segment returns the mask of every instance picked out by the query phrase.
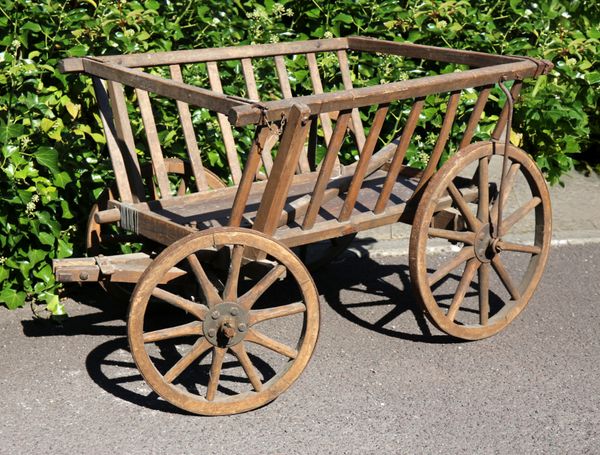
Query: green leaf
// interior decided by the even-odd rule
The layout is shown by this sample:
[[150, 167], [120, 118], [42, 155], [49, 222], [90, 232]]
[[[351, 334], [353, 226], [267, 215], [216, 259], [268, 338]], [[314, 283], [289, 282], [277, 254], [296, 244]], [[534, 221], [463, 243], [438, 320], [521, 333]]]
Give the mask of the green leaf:
[[41, 29], [40, 25], [29, 21], [19, 27], [22, 30], [29, 30], [35, 32], [39, 32], [42, 30]]
[[64, 305], [60, 301], [59, 297], [54, 294], [50, 294], [43, 299], [47, 302], [46, 309], [54, 316], [66, 316], [67, 314]]
[[52, 267], [48, 264], [38, 271], [34, 271], [33, 274], [36, 277], [40, 279], [45, 283], [47, 284], [53, 281], [54, 279], [54, 275], [52, 271]]
[[39, 164], [47, 168], [54, 174], [59, 174], [60, 170], [58, 166], [58, 152], [53, 147], [45, 146], [40, 146], [37, 150], [34, 157]]
[[0, 293], [0, 303], [4, 303], [10, 309], [15, 309], [21, 307], [25, 304], [26, 297], [26, 293], [22, 291], [18, 292], [10, 288], [4, 288]]
[[587, 82], [591, 85], [596, 84], [600, 82], [600, 71], [595, 71], [585, 74], [585, 76], [584, 76]]
[[88, 54], [88, 47], [84, 45], [80, 44], [70, 48], [67, 52], [68, 57], [82, 57]]
[[352, 24], [354, 22], [352, 16], [349, 15], [344, 13], [339, 13], [332, 19], [332, 23], [341, 22], [348, 24]]
[[61, 173], [56, 174], [53, 180], [53, 184], [59, 187], [64, 189], [66, 185], [72, 181], [72, 180], [68, 173], [64, 172], [59, 172]]
[[51, 234], [46, 232], [40, 232], [38, 236], [38, 238], [42, 244], [46, 245], [53, 246], [54, 244], [55, 237]]

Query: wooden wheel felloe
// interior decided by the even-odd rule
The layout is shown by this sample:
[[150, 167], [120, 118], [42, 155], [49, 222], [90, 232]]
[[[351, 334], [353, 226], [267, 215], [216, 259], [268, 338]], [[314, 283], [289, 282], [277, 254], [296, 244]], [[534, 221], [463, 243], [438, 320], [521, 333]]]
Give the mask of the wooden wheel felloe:
[[[549, 195], [544, 178], [532, 159], [523, 151], [512, 145], [508, 147], [508, 160], [504, 166], [504, 144], [486, 142], [473, 144], [460, 151], [448, 160], [429, 182], [422, 196], [414, 219], [410, 242], [410, 273], [416, 293], [432, 323], [444, 332], [459, 338], [471, 340], [485, 338], [498, 332], [510, 323], [526, 306], [541, 278], [548, 255], [551, 237], [551, 212]], [[441, 227], [436, 224], [435, 216], [441, 211], [458, 214], [453, 222]], [[426, 254], [430, 246], [436, 246], [451, 253], [443, 255]], [[472, 176], [471, 186], [465, 186], [466, 176]], [[526, 232], [533, 232], [530, 238], [524, 238]]]
[[[132, 355], [144, 379], [157, 394], [178, 407], [197, 414], [220, 415], [239, 413], [257, 408], [273, 400], [294, 382], [308, 363], [317, 340], [319, 325], [318, 295], [312, 278], [300, 260], [285, 246], [255, 231], [239, 228], [219, 228], [192, 234], [167, 247], [144, 272], [132, 296], [128, 324], [128, 334]], [[191, 286], [189, 277], [179, 283], [160, 284], [166, 272], [175, 266], [188, 271], [195, 279], [195, 286]]]

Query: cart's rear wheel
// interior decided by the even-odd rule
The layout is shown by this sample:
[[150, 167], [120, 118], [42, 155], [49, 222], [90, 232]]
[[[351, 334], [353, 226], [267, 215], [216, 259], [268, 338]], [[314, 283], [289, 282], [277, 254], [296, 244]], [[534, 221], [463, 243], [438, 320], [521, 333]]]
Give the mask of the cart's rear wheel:
[[[548, 190], [543, 176], [532, 159], [523, 151], [511, 145], [508, 149], [508, 163], [502, 180], [504, 145], [487, 142], [473, 144], [460, 151], [448, 160], [429, 182], [416, 212], [410, 239], [410, 274], [414, 289], [432, 323], [444, 332], [459, 338], [473, 340], [491, 336], [506, 327], [526, 306], [541, 278], [548, 255], [551, 237], [551, 211]], [[460, 220], [443, 227], [435, 226], [434, 215], [442, 208], [459, 215]], [[459, 189], [467, 176], [473, 176], [471, 191], [476, 191], [477, 198], [465, 198], [466, 191]], [[427, 254], [428, 248], [434, 246], [446, 254]], [[498, 218], [499, 207], [502, 206], [502, 216]]]
[[[143, 274], [133, 294], [129, 313], [128, 334], [132, 355], [144, 379], [157, 394], [176, 406], [191, 412], [206, 415], [219, 415], [239, 413], [257, 408], [273, 400], [294, 382], [308, 363], [317, 340], [319, 325], [318, 295], [313, 280], [303, 264], [287, 247], [255, 231], [239, 228], [219, 228], [191, 234], [168, 247], [158, 256]], [[188, 271], [194, 280], [185, 279], [180, 283], [160, 284], [165, 272], [175, 266]]]

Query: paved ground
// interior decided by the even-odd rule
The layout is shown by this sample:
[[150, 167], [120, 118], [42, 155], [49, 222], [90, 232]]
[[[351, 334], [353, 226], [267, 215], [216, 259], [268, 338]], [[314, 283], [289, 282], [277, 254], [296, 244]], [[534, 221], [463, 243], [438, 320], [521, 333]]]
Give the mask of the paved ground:
[[397, 225], [366, 232], [343, 259], [314, 277], [321, 293], [322, 315], [321, 335], [312, 362], [291, 389], [262, 409], [232, 417], [207, 418], [183, 414], [151, 393], [133, 366], [125, 338], [124, 311], [97, 288], [85, 287], [67, 307], [72, 317], [61, 327], [32, 319], [30, 309], [0, 312], [0, 387], [3, 405], [0, 415], [0, 454], [59, 453], [240, 453], [476, 453], [480, 454], [551, 453], [600, 453], [600, 340], [598, 336], [600, 289], [600, 178], [572, 174], [564, 178], [566, 187], [551, 187], [554, 218], [553, 248], [543, 281], [528, 308], [508, 329], [491, 339], [470, 343], [456, 342], [433, 329], [415, 306], [408, 278], [406, 251], [409, 228]]
[[598, 336], [600, 289], [600, 244], [554, 247], [543, 281], [528, 308], [507, 330], [488, 340], [458, 344], [431, 328], [416, 308], [408, 286], [406, 256], [357, 259], [351, 255], [316, 276], [322, 299], [323, 325], [315, 356], [295, 385], [274, 402], [258, 410], [238, 416], [211, 418], [185, 415], [151, 395], [134, 368], [126, 346], [123, 314], [100, 293], [75, 296], [83, 304], [71, 303], [68, 308], [72, 316], [61, 328], [32, 320], [28, 309], [2, 313], [0, 320], [0, 387], [3, 403], [0, 418], [0, 454], [63, 453], [127, 454], [154, 453], [237, 453], [260, 454], [299, 453], [397, 453], [560, 454], [600, 453], [600, 340]]

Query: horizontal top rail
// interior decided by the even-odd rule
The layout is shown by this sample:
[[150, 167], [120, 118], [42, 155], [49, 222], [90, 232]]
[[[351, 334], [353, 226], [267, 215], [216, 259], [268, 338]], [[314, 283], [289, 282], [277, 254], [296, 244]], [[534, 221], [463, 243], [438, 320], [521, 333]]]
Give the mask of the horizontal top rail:
[[514, 56], [498, 55], [480, 52], [415, 44], [406, 42], [397, 42], [387, 41], [366, 37], [355, 36], [348, 37], [349, 49], [358, 51], [369, 52], [376, 52], [401, 56], [403, 57], [424, 59], [450, 63], [461, 64], [477, 67], [489, 66], [520, 61], [522, 58]]
[[428, 76], [415, 79], [335, 92], [296, 97], [291, 99], [263, 102], [261, 108], [250, 104], [241, 104], [232, 108], [228, 118], [234, 126], [243, 126], [259, 122], [264, 117], [269, 121], [276, 121], [281, 119], [294, 103], [303, 103], [309, 107], [312, 115], [392, 102], [405, 99], [422, 97], [437, 93], [460, 90], [492, 84], [505, 80], [521, 80], [538, 74], [538, 64], [530, 59], [522, 59], [514, 62], [433, 76]]
[[[503, 80], [519, 80], [547, 73], [553, 65], [549, 62], [528, 57], [495, 55], [485, 53], [387, 41], [364, 37], [348, 37], [331, 39], [193, 50], [95, 57], [70, 58], [60, 61], [60, 70], [64, 72], [84, 72], [101, 78], [115, 81], [227, 115], [233, 126], [257, 124], [263, 121], [280, 121], [294, 104], [303, 103], [309, 107], [311, 115], [315, 115], [425, 96], [432, 94], [494, 84]], [[468, 65], [473, 68], [463, 71], [355, 89], [350, 89], [259, 103], [245, 98], [228, 96], [217, 92], [145, 73], [136, 68], [152, 66], [221, 61], [226, 60], [345, 50], [353, 50], [389, 54]]]
[[216, 112], [227, 114], [235, 107], [254, 102], [249, 100], [243, 101], [209, 90], [183, 83], [175, 80], [163, 78], [137, 70], [110, 63], [101, 62], [91, 58], [82, 58], [82, 64], [86, 73], [100, 78], [118, 82], [128, 86], [154, 93], [196, 106], [207, 108]]
[[[334, 51], [348, 49], [348, 38], [334, 38], [329, 39], [254, 45], [172, 51], [168, 52], [144, 53], [124, 55], [104, 56], [93, 57], [98, 61], [130, 67], [147, 67], [178, 64], [201, 63], [211, 61], [221, 61], [234, 59], [268, 57], [279, 55], [288, 55], [301, 53]], [[84, 71], [83, 58], [68, 58], [61, 61], [59, 68], [61, 72], [79, 72]]]

